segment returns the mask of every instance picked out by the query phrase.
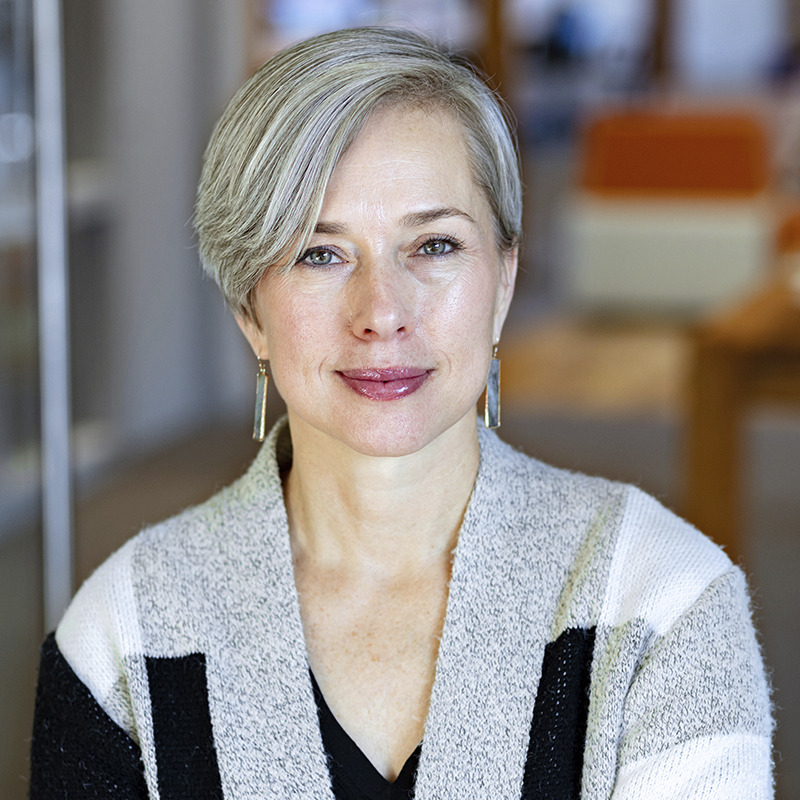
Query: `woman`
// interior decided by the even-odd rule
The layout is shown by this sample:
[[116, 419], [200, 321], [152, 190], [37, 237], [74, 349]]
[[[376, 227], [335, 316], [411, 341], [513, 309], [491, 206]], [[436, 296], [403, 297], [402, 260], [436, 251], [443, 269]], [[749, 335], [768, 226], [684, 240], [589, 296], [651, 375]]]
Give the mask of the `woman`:
[[551, 469], [511, 449], [475, 420], [474, 406], [489, 379], [487, 418], [497, 415], [495, 351], [512, 294], [520, 233], [521, 189], [513, 141], [499, 104], [472, 71], [413, 33], [362, 28], [317, 37], [276, 55], [241, 89], [223, 115], [207, 150], [197, 203], [197, 226], [204, 263], [219, 284], [262, 368], [266, 361], [288, 408], [245, 477], [207, 502], [139, 535], [113, 556], [83, 587], [43, 652], [33, 750], [32, 797], [291, 798], [764, 798], [771, 795], [769, 700], [741, 574], [714, 545], [637, 489]]

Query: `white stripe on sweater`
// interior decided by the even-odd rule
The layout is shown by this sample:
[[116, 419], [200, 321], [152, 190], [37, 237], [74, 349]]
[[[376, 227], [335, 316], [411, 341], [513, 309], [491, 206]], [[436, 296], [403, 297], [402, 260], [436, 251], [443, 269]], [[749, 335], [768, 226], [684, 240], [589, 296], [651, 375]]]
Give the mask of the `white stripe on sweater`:
[[141, 657], [143, 650], [131, 572], [131, 563], [135, 544], [132, 539], [111, 556], [100, 569], [85, 582], [70, 605], [56, 632], [56, 641], [62, 654], [78, 677], [119, 726], [131, 735], [132, 719], [122, 718], [113, 706], [108, 708], [106, 702], [123, 672], [121, 665], [124, 658]]
[[766, 737], [741, 733], [695, 739], [644, 759], [623, 766], [619, 771], [612, 800], [771, 800], [770, 743]]
[[599, 623], [613, 627], [621, 626], [635, 618], [644, 619], [658, 636], [663, 635], [712, 582], [730, 567], [730, 562], [722, 550], [687, 523], [669, 513], [654, 499], [635, 487], [630, 487], [611, 566]]

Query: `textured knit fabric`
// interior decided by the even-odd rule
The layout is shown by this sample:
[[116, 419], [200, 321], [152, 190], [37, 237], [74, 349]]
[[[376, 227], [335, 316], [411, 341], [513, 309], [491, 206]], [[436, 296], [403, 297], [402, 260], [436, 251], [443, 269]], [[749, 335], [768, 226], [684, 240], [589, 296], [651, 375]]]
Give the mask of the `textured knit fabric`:
[[[751, 621], [743, 576], [718, 547], [636, 488], [553, 469], [523, 455], [480, 428], [481, 463], [455, 552], [447, 610], [416, 781], [416, 800], [487, 798], [494, 800], [712, 798], [755, 800], [772, 797], [770, 758], [771, 720], [767, 685]], [[277, 425], [246, 475], [205, 503], [138, 535], [108, 560], [81, 588], [56, 633], [57, 649], [42, 666], [33, 743], [33, 797], [261, 798], [333, 799], [305, 650], [279, 472], [292, 457], [286, 422]], [[83, 733], [94, 726], [101, 739], [113, 728], [114, 752], [129, 755], [118, 776], [118, 793], [73, 794], [76, 768], [91, 773], [93, 760], [106, 758]], [[71, 756], [64, 764], [47, 749], [65, 741]]]

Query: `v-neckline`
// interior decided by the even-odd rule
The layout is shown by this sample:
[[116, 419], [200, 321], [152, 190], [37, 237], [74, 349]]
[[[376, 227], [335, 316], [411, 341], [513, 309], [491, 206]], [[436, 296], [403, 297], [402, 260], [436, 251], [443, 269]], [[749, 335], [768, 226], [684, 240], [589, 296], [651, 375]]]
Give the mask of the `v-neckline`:
[[323, 745], [327, 755], [334, 793], [338, 799], [343, 791], [347, 800], [408, 800], [414, 796], [414, 786], [418, 764], [422, 748], [422, 743], [412, 752], [394, 781], [387, 780], [376, 768], [335, 717], [328, 705], [310, 668], [309, 672], [317, 708]]

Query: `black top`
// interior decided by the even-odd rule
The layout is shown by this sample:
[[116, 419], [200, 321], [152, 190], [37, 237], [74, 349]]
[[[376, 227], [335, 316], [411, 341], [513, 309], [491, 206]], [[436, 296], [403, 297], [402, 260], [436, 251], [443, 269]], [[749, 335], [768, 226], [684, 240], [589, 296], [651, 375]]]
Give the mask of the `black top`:
[[327, 757], [333, 791], [337, 800], [413, 800], [415, 780], [422, 744], [409, 756], [395, 782], [389, 782], [373, 765], [339, 723], [329, 708], [313, 674], [310, 673], [317, 707], [323, 744]]

